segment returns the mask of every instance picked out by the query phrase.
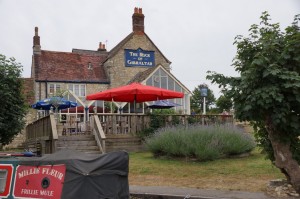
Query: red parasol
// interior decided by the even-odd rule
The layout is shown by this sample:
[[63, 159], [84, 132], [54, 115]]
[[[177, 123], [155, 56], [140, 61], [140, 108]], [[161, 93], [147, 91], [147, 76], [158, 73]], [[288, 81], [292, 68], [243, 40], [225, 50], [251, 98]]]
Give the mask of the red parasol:
[[169, 90], [161, 88], [151, 86], [143, 85], [139, 83], [131, 83], [131, 84], [111, 89], [110, 89], [100, 92], [88, 95], [86, 98], [88, 100], [102, 100], [106, 101], [125, 102], [134, 102], [139, 103], [148, 101], [152, 101], [177, 98], [181, 98], [185, 95], [183, 93]]

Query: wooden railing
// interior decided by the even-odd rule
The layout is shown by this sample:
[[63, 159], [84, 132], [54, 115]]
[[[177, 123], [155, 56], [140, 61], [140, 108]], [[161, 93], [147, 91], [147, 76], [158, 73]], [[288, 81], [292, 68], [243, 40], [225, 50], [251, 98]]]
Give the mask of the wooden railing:
[[234, 120], [233, 115], [226, 115], [218, 114], [214, 114], [212, 115], [189, 115], [187, 118], [189, 124], [195, 123], [199, 123], [205, 125], [218, 125], [225, 124], [229, 125], [233, 124]]
[[31, 145], [35, 145], [39, 142], [43, 148], [41, 149], [43, 154], [44, 153], [51, 153], [55, 152], [56, 146], [56, 141], [58, 140], [58, 136], [54, 114], [53, 113], [49, 115], [33, 122], [33, 123], [27, 125], [26, 130], [26, 142], [28, 146]]
[[149, 115], [133, 114], [97, 114], [102, 127], [105, 134], [129, 134], [127, 133], [135, 134], [138, 132], [143, 130], [149, 127], [150, 123], [150, 119]]
[[[97, 114], [103, 130], [105, 134], [109, 135], [110, 134], [129, 134], [127, 133], [135, 134], [146, 129], [150, 127], [151, 120], [150, 115], [130, 114]], [[186, 125], [191, 124], [215, 125], [224, 124], [233, 124], [233, 115], [181, 115], [169, 115], [164, 117], [164, 126], [170, 126], [176, 124]]]
[[105, 143], [106, 137], [100, 122], [99, 118], [96, 114], [92, 116], [91, 125], [92, 131], [95, 136], [96, 141], [99, 148], [102, 153], [105, 153]]

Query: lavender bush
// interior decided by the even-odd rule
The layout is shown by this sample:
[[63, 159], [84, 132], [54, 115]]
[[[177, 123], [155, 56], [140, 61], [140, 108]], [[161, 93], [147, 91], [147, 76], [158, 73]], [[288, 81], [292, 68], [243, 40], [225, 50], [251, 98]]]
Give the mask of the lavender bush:
[[190, 157], [197, 158], [197, 160], [202, 161], [213, 160], [221, 157], [240, 154], [251, 151], [256, 145], [252, 136], [238, 128], [233, 126], [211, 126], [194, 125], [190, 126], [177, 126], [159, 129], [150, 137], [146, 138], [146, 144], [149, 150], [156, 156], [186, 157]]

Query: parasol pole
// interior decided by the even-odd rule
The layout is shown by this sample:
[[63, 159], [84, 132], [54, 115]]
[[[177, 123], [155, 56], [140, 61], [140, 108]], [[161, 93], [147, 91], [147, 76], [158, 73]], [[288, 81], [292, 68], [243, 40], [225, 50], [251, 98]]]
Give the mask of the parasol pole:
[[136, 115], [136, 95], [134, 95], [134, 112]]

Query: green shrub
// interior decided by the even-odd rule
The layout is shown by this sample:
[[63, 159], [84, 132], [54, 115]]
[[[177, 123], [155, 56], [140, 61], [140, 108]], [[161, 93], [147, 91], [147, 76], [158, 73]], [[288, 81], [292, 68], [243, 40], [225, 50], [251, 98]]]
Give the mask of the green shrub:
[[199, 122], [197, 118], [193, 115], [192, 115], [188, 117], [187, 120], [189, 124], [194, 124]]
[[[176, 112], [172, 109], [154, 109], [153, 112], [148, 114], [150, 117], [150, 127], [139, 132], [137, 134], [140, 138], [144, 139], [147, 137], [151, 136], [157, 129], [162, 128], [166, 125], [167, 117], [168, 119], [169, 115], [173, 115], [176, 114]], [[174, 125], [179, 124], [179, 118], [174, 116], [173, 117], [173, 119], [171, 125]]]
[[213, 160], [224, 156], [241, 154], [246, 152], [250, 152], [255, 146], [254, 139], [248, 134], [235, 127], [229, 126], [210, 126], [195, 125], [191, 126], [176, 126], [158, 129], [154, 134], [146, 139], [146, 144], [149, 150], [156, 156], [185, 157], [193, 157], [200, 161]]

